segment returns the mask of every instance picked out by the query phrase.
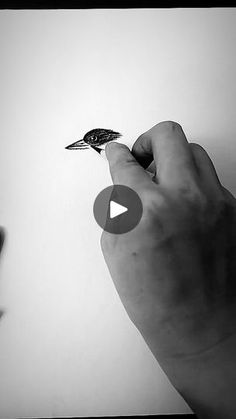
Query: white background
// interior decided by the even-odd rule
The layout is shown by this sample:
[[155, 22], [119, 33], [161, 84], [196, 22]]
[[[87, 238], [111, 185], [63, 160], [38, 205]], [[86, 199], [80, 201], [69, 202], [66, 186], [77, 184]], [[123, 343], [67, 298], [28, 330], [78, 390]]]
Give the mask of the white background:
[[187, 406], [171, 385], [124, 310], [113, 285], [101, 253], [99, 242], [101, 231], [93, 219], [92, 207], [96, 195], [111, 182], [107, 164], [93, 151], [67, 151], [64, 147], [83, 136], [90, 129], [98, 127], [116, 129], [123, 134], [121, 141], [131, 146], [138, 136], [162, 120], [174, 120], [181, 124], [189, 140], [197, 142], [204, 146], [212, 158], [223, 185], [236, 194], [235, 157], [236, 109], [235, 56], [236, 34], [236, 9], [134, 9], [116, 10], [37, 11], [0, 11], [0, 223], [5, 227], [6, 237], [0, 264], [0, 307], [6, 310], [0, 324], [0, 417], [5, 419], [18, 416], [45, 416], [146, 414], [190, 412]]

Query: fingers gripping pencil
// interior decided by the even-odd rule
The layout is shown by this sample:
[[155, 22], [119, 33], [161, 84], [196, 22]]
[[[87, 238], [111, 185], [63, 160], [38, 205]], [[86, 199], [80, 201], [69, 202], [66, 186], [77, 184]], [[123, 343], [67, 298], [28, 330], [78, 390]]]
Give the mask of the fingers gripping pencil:
[[[86, 133], [83, 138], [65, 147], [66, 149], [71, 150], [82, 150], [91, 148], [97, 152], [100, 156], [106, 159], [104, 148], [101, 148], [107, 143], [116, 140], [123, 135], [118, 132], [114, 131], [110, 129], [98, 128], [91, 130]], [[154, 181], [155, 173], [151, 170], [147, 170], [147, 172], [151, 177]]]

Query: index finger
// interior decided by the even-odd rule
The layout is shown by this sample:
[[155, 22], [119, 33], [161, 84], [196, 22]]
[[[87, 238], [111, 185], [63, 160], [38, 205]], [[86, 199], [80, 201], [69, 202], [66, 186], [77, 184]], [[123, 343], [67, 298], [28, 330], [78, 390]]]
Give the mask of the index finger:
[[146, 172], [142, 166], [137, 162], [135, 158], [131, 153], [129, 149], [126, 145], [119, 143], [108, 143], [105, 148], [106, 156], [108, 160], [111, 174], [112, 178], [114, 184], [121, 184], [132, 188], [143, 187], [150, 185], [151, 181], [150, 176]]
[[177, 123], [170, 121], [165, 121], [156, 125], [140, 136], [134, 144], [132, 149], [132, 153], [136, 159], [143, 167], [147, 167], [151, 162], [154, 159], [156, 167], [158, 182], [160, 184], [176, 187], [185, 184], [196, 179], [197, 173], [195, 162], [191, 150], [190, 146], [183, 131], [181, 126]]

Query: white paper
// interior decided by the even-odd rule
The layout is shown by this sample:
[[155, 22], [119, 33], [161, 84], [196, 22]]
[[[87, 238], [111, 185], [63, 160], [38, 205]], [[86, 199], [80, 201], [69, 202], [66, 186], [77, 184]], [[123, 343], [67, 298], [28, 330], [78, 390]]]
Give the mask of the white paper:
[[78, 416], [147, 414], [191, 412], [189, 408], [171, 385], [139, 333], [129, 319], [119, 299], [102, 256], [99, 243], [101, 232], [93, 217], [93, 203], [99, 191], [112, 184], [107, 163], [91, 150], [77, 151], [65, 150], [65, 146], [81, 138], [88, 130], [99, 127], [113, 129], [122, 133], [121, 142], [131, 146], [138, 136], [162, 120], [174, 120], [181, 124], [189, 140], [200, 143], [211, 156], [224, 186], [236, 193], [235, 172], [236, 91], [235, 74], [236, 9], [167, 9], [8, 11], [0, 11], [0, 51], [1, 55], [0, 78], [0, 223], [7, 231], [0, 262], [0, 307], [6, 311], [0, 322], [0, 417], [4, 419], [27, 416]]

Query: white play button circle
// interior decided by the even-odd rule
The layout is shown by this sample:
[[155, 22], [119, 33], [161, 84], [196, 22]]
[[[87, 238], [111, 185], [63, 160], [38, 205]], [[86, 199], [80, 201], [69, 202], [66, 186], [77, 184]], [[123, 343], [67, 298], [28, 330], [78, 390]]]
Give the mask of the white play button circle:
[[111, 200], [110, 203], [110, 218], [112, 218], [116, 217], [121, 214], [129, 210], [128, 209], [128, 208], [124, 206], [119, 204], [114, 201]]

